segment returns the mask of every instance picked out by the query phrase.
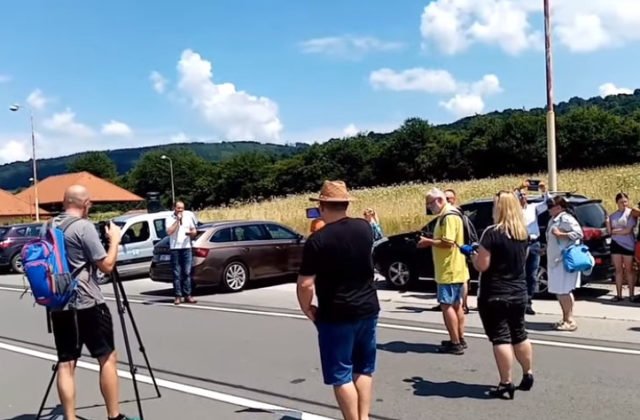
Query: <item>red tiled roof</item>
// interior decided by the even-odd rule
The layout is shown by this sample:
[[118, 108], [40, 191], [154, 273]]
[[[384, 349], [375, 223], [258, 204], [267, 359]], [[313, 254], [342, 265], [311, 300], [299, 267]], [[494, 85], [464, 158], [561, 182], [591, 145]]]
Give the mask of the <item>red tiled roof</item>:
[[[31, 216], [35, 215], [35, 206], [32, 201], [31, 205], [28, 201], [23, 201], [10, 193], [0, 189], [0, 217], [14, 217]], [[44, 215], [49, 214], [46, 210], [40, 209], [40, 215]]]
[[[95, 203], [106, 202], [129, 202], [144, 201], [143, 198], [124, 189], [110, 182], [86, 172], [74, 173], [52, 176], [38, 182], [38, 196], [40, 204], [57, 204], [62, 202], [64, 193], [69, 186], [77, 184], [85, 186], [89, 191], [91, 197], [91, 201]], [[33, 185], [15, 196], [24, 201], [33, 200], [34, 192]]]

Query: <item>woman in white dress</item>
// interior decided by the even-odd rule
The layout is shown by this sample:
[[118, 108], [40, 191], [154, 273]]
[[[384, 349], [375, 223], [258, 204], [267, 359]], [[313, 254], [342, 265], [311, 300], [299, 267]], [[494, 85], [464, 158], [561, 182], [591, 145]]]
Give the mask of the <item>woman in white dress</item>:
[[554, 325], [555, 329], [561, 331], [574, 331], [578, 328], [573, 316], [574, 302], [573, 291], [580, 286], [581, 272], [571, 273], [565, 270], [563, 262], [562, 251], [584, 237], [581, 226], [569, 209], [569, 202], [563, 197], [557, 196], [547, 200], [550, 218], [546, 233], [547, 241], [547, 271], [549, 286], [549, 292], [556, 295], [562, 309], [563, 319]]

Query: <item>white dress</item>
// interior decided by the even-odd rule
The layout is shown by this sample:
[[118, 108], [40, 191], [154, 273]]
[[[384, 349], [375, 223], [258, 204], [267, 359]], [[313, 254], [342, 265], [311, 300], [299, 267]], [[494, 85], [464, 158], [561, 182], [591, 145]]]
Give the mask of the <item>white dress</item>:
[[[578, 222], [573, 216], [566, 212], [562, 212], [550, 221], [546, 232], [547, 240], [547, 266], [548, 284], [549, 293], [554, 294], [565, 295], [570, 293], [580, 286], [581, 272], [570, 273], [564, 269], [562, 257], [562, 250], [566, 248], [570, 245], [583, 238], [583, 234], [582, 229]], [[550, 232], [557, 227], [560, 231], [569, 233], [569, 238], [558, 238]]]

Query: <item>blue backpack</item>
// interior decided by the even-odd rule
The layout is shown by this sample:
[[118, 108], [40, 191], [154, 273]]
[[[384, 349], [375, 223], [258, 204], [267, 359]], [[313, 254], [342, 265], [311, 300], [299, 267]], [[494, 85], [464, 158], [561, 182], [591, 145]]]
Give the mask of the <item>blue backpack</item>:
[[31, 290], [37, 304], [44, 306], [50, 310], [60, 310], [65, 308], [70, 301], [75, 298], [79, 280], [75, 278], [79, 271], [75, 273], [70, 272], [66, 249], [64, 233], [69, 226], [81, 218], [69, 217], [62, 222], [59, 226], [55, 226], [50, 222], [45, 225], [45, 231], [41, 238], [32, 240], [23, 246], [21, 254], [25, 276], [29, 282]]

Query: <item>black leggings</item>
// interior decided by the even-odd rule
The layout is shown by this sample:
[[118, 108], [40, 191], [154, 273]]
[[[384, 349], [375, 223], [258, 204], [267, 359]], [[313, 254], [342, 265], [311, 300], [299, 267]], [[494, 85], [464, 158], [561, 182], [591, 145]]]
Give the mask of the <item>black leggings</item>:
[[478, 303], [479, 314], [486, 334], [489, 339], [494, 345], [509, 344], [516, 345], [521, 343], [528, 338], [525, 323], [526, 300], [510, 301], [506, 299], [496, 298], [492, 298], [485, 300], [480, 300]]

